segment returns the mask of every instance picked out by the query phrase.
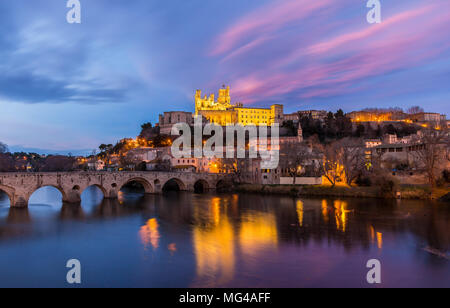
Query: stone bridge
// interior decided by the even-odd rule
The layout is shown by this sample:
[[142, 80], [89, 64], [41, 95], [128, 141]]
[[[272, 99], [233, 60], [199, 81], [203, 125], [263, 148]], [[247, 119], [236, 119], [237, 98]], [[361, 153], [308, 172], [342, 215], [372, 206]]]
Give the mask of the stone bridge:
[[63, 197], [63, 202], [70, 203], [81, 203], [81, 195], [85, 189], [91, 186], [96, 186], [102, 191], [105, 198], [110, 199], [117, 198], [119, 192], [123, 186], [135, 182], [141, 184], [145, 190], [145, 194], [159, 194], [167, 187], [176, 187], [181, 191], [204, 192], [213, 190], [229, 183], [227, 175], [220, 174], [193, 173], [179, 172], [68, 172], [62, 173], [0, 173], [0, 190], [5, 192], [9, 197], [11, 206], [16, 207], [27, 207], [30, 196], [38, 189], [49, 186], [58, 189], [61, 193]]

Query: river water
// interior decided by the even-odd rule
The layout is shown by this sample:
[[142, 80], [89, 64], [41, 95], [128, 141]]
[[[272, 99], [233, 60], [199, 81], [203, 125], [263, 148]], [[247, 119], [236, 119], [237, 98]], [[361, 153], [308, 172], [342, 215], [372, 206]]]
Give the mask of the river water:
[[144, 196], [136, 192], [122, 192], [118, 201], [102, 200], [102, 193], [94, 186], [83, 193], [81, 206], [62, 204], [60, 192], [53, 188], [42, 188], [32, 195], [28, 209], [11, 209], [7, 195], [0, 193], [0, 287], [70, 287], [66, 280], [68, 259], [78, 259], [81, 263], [82, 287], [371, 287], [366, 280], [368, 259], [378, 259], [381, 263], [382, 287], [450, 287], [450, 205], [417, 201], [391, 201], [356, 199], [337, 200], [234, 194], [208, 194], [172, 193], [161, 196]]

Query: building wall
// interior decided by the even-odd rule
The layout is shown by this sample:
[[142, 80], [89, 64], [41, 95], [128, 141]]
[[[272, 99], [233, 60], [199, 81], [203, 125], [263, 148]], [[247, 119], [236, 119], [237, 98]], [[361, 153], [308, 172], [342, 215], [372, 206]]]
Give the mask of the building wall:
[[327, 111], [323, 110], [304, 110], [298, 112], [301, 117], [307, 117], [311, 116], [313, 120], [324, 120], [327, 116]]
[[442, 117], [442, 115], [438, 113], [417, 113], [419, 114], [410, 115], [409, 118], [414, 122], [435, 122], [437, 123], [441, 121]]
[[284, 117], [284, 121], [291, 121], [296, 124], [297, 123], [299, 122], [300, 117], [298, 112], [294, 112], [296, 113], [288, 114], [284, 114], [283, 119]]
[[205, 118], [211, 123], [214, 123], [219, 125], [224, 126], [231, 124], [234, 124], [238, 122], [237, 118], [238, 118], [237, 112], [234, 110], [228, 110], [224, 111], [216, 110], [202, 110], [198, 112], [201, 115]]
[[171, 112], [165, 112], [164, 115], [160, 115], [159, 117], [159, 121], [160, 133], [163, 135], [169, 135], [171, 134], [171, 130], [173, 125], [179, 123], [186, 123], [192, 126], [194, 122], [193, 118], [193, 114], [190, 112], [177, 111], [173, 111]]
[[272, 123], [277, 123], [282, 124], [284, 120], [284, 110], [283, 105], [276, 104], [271, 106], [271, 109]]
[[[295, 181], [295, 185], [322, 185], [322, 177], [296, 177]], [[281, 177], [280, 180], [280, 185], [294, 185], [294, 178], [292, 177]]]
[[272, 117], [272, 113], [270, 109], [248, 108], [234, 108], [237, 112], [237, 123], [244, 125], [255, 125], [257, 126], [262, 124], [269, 125], [273, 124]]

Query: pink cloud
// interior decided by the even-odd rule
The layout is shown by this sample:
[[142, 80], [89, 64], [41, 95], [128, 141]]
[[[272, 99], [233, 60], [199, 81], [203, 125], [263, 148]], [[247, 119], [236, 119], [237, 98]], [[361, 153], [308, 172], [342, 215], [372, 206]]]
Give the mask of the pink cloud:
[[[296, 91], [302, 91], [301, 98], [324, 97], [351, 92], [351, 86], [356, 81], [390, 72], [397, 69], [407, 68], [438, 55], [442, 51], [448, 48], [450, 44], [444, 44], [440, 47], [426, 52], [417, 52], [411, 47], [418, 47], [417, 42], [425, 38], [425, 33], [417, 35], [394, 42], [380, 43], [372, 48], [339, 61], [326, 64], [314, 63], [291, 72], [275, 74], [271, 76], [261, 73], [254, 74], [248, 79], [237, 80], [233, 93], [245, 102], [254, 102], [269, 97], [276, 97]], [[251, 87], [246, 86], [251, 79]]]
[[341, 45], [350, 43], [357, 40], [366, 39], [372, 37], [378, 33], [391, 27], [394, 27], [396, 23], [400, 23], [417, 17], [431, 11], [431, 10], [437, 6], [434, 5], [430, 5], [413, 10], [404, 12], [393, 16], [385, 20], [381, 24], [371, 25], [367, 25], [365, 29], [359, 31], [353, 32], [338, 36], [328, 41], [316, 44], [307, 48], [307, 53], [315, 54], [320, 53], [324, 53], [329, 51]]
[[294, 1], [277, 1], [261, 8], [245, 16], [232, 26], [224, 33], [219, 36], [211, 55], [218, 55], [228, 52], [246, 39], [253, 38], [259, 35], [264, 34], [271, 33], [283, 27], [288, 23], [299, 20], [322, 8], [329, 6], [333, 0], [296, 0]]
[[250, 50], [270, 40], [270, 36], [263, 36], [261, 37], [256, 39], [248, 43], [232, 52], [222, 59], [221, 62], [224, 62], [240, 55], [244, 54]]
[[[446, 2], [441, 1], [441, 6], [425, 4], [388, 17], [379, 25], [365, 24], [363, 29], [349, 29], [346, 33], [341, 31], [327, 40], [319, 42], [311, 35], [301, 40], [309, 43], [293, 50], [286, 45], [287, 54], [273, 55], [272, 60], [265, 62], [258, 70], [246, 71], [244, 66], [226, 68], [235, 69], [238, 75], [233, 82], [233, 96], [246, 104], [269, 99], [276, 99], [290, 93], [295, 93], [301, 98], [325, 97], [343, 94], [359, 90], [355, 83], [371, 77], [386, 74], [399, 69], [407, 69], [421, 64], [431, 59], [437, 58], [441, 52], [448, 50], [450, 43], [446, 43], [445, 33], [450, 30], [450, 11], [445, 9]], [[226, 59], [239, 56], [240, 64], [245, 62], [245, 56], [251, 56], [250, 49], [256, 44], [260, 49], [271, 42], [265, 32], [259, 36], [255, 27], [244, 27], [245, 23], [235, 29], [246, 29], [246, 31], [228, 31], [228, 40], [216, 50], [227, 51], [236, 46], [248, 32], [259, 38], [235, 50]], [[283, 21], [273, 25], [271, 29], [282, 27], [287, 23]], [[266, 26], [260, 26], [258, 31], [266, 28]], [[295, 60], [301, 60], [296, 65]]]

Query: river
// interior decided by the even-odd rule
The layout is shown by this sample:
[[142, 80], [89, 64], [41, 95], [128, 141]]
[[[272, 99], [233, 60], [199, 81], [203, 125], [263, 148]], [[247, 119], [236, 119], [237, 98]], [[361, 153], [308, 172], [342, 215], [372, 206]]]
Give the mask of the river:
[[382, 267], [382, 287], [450, 287], [450, 206], [446, 204], [417, 201], [390, 201], [358, 199], [332, 200], [237, 194], [207, 194], [171, 193], [161, 196], [145, 196], [136, 192], [121, 192], [119, 200], [103, 200], [101, 191], [92, 186], [83, 193], [81, 206], [62, 204], [60, 192], [53, 188], [43, 188], [31, 195], [29, 209], [14, 209], [9, 207], [9, 198], [0, 192], [0, 287], [68, 287], [66, 261], [77, 258], [81, 263], [82, 287], [371, 287], [366, 280], [368, 259], [379, 259]]

